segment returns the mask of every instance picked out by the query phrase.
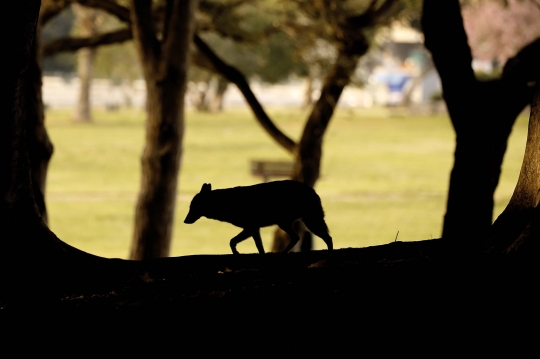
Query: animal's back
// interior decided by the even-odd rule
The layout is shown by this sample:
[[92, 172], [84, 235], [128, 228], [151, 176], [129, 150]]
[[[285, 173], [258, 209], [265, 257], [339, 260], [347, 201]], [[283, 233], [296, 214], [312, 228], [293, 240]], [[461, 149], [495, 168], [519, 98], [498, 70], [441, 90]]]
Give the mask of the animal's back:
[[300, 182], [291, 180], [283, 180], [254, 185], [212, 190], [212, 206], [221, 218], [215, 218], [244, 228], [248, 226], [261, 227], [272, 225], [285, 221], [292, 221], [302, 217], [308, 212], [317, 217], [324, 217], [319, 197], [312, 188]]

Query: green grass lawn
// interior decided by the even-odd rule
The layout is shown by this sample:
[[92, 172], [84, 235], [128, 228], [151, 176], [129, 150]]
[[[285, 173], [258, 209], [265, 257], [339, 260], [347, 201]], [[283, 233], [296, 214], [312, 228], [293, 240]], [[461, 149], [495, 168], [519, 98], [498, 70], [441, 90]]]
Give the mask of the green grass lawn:
[[[385, 109], [374, 110], [339, 110], [332, 120], [325, 139], [321, 178], [316, 185], [325, 209], [335, 248], [370, 246], [393, 242], [399, 230], [398, 240], [407, 241], [440, 237], [455, 136], [447, 116], [421, 117], [391, 117]], [[48, 175], [47, 196], [51, 228], [61, 239], [78, 248], [100, 256], [127, 258], [131, 241], [135, 201], [140, 181], [140, 157], [144, 141], [144, 112], [136, 110], [122, 110], [118, 112], [95, 111], [93, 124], [76, 124], [71, 121], [71, 110], [51, 109], [46, 114], [47, 127], [55, 148]], [[208, 253], [221, 254], [230, 253], [228, 241], [241, 230], [229, 224], [202, 218], [196, 224], [188, 225], [183, 223], [191, 198], [206, 181], [216, 188], [255, 184], [262, 180], [250, 176], [249, 163], [250, 159], [289, 159], [288, 154], [274, 143], [255, 121], [248, 109], [229, 109], [220, 114], [204, 114], [188, 112], [178, 194], [172, 256]], [[520, 169], [525, 143], [528, 117], [521, 117], [515, 125], [506, 156], [501, 182], [496, 193], [495, 217], [503, 210], [511, 195]], [[270, 109], [270, 113], [280, 128], [294, 138], [298, 138], [307, 114], [295, 109]], [[274, 228], [264, 228], [262, 234], [265, 248], [270, 249]], [[257, 252], [254, 243], [250, 238], [238, 246], [240, 252]], [[324, 242], [316, 238], [315, 249], [325, 249]]]

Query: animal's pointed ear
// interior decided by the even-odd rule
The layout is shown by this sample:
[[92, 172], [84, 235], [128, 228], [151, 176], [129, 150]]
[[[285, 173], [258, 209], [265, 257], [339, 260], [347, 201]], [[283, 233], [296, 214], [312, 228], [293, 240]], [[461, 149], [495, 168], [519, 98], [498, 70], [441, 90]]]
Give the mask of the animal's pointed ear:
[[211, 191], [211, 184], [207, 183], [204, 183], [202, 187], [200, 192], [202, 193]]

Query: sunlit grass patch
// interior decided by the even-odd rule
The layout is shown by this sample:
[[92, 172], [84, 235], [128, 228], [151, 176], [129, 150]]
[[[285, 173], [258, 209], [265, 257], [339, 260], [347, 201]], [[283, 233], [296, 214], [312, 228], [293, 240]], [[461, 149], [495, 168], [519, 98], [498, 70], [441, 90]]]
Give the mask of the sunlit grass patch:
[[[447, 116], [419, 117], [390, 117], [385, 109], [355, 110], [338, 110], [325, 135], [321, 176], [315, 188], [321, 197], [336, 248], [368, 246], [393, 242], [399, 230], [398, 240], [421, 240], [440, 236], [446, 200], [448, 181], [453, 159], [454, 133]], [[107, 257], [127, 257], [132, 238], [134, 206], [140, 183], [140, 158], [144, 144], [144, 112], [133, 109], [114, 112], [94, 111], [94, 123], [82, 124], [71, 122], [71, 110], [48, 110], [46, 122], [55, 150], [48, 175], [47, 192], [51, 228], [62, 240], [91, 253]], [[262, 180], [250, 175], [249, 165], [250, 159], [290, 159], [290, 155], [276, 144], [260, 127], [246, 108], [232, 108], [218, 114], [188, 112], [177, 200], [172, 255], [183, 255], [203, 253], [230, 253], [229, 240], [241, 230], [227, 223], [203, 219], [189, 226], [183, 223], [192, 196], [200, 190], [202, 184], [209, 182], [216, 188], [255, 184]], [[500, 185], [497, 191], [495, 214], [500, 213], [510, 198], [520, 169], [526, 137], [527, 118], [521, 117], [515, 126], [506, 156]], [[295, 109], [274, 108], [268, 110], [279, 127], [296, 140], [301, 133], [308, 113]], [[251, 238], [237, 246], [240, 252], [256, 253], [256, 248]], [[264, 247], [269, 251], [274, 228], [264, 228], [262, 234]], [[324, 243], [316, 237], [315, 249], [325, 249]]]

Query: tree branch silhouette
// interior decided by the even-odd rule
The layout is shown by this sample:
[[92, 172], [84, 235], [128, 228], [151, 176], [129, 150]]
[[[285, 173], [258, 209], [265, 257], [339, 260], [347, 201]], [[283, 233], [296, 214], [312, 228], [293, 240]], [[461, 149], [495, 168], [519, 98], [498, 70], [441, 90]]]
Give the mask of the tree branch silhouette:
[[284, 148], [291, 153], [296, 153], [297, 144], [277, 127], [270, 118], [252, 91], [244, 75], [236, 68], [227, 64], [220, 58], [214, 52], [198, 35], [195, 35], [193, 40], [198, 49], [209, 61], [207, 68], [214, 70], [231, 82], [235, 84], [242, 93], [260, 125], [265, 129], [270, 136]]

